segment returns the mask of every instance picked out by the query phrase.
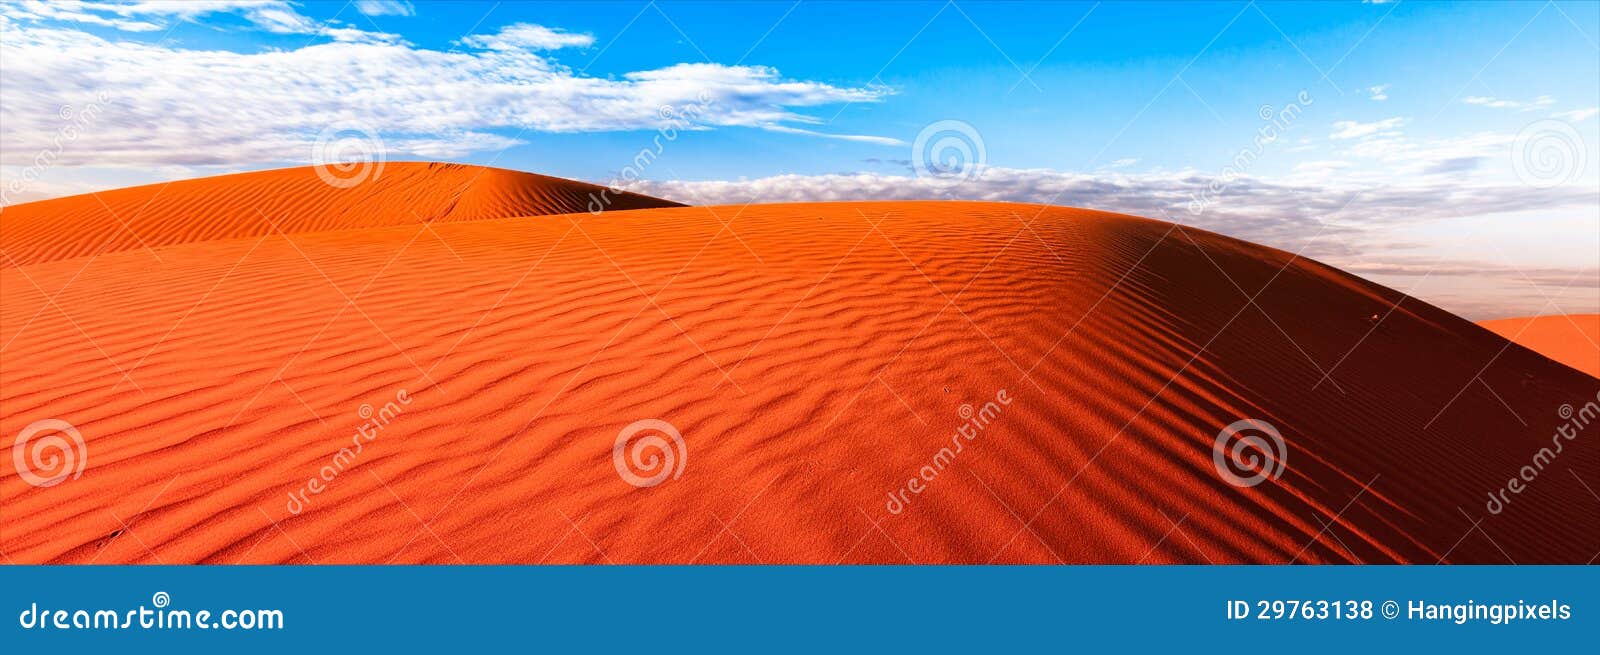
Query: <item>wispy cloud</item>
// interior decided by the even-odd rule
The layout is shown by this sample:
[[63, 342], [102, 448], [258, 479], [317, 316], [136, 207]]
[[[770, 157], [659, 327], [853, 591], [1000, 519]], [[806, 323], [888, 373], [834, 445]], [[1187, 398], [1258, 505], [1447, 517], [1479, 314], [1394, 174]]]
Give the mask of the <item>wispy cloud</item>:
[[1330, 139], [1341, 140], [1359, 138], [1394, 130], [1405, 124], [1406, 119], [1401, 117], [1395, 117], [1378, 121], [1365, 123], [1353, 121], [1338, 121], [1333, 123], [1333, 131], [1330, 135]]
[[[1331, 140], [1347, 142], [1336, 149], [1336, 154], [1347, 160], [1367, 160], [1380, 165], [1386, 174], [1408, 176], [1460, 175], [1477, 171], [1485, 161], [1497, 157], [1509, 162], [1510, 148], [1516, 138], [1515, 134], [1488, 131], [1459, 136], [1418, 139], [1405, 134], [1401, 128], [1409, 122], [1405, 117], [1395, 117], [1373, 122], [1338, 121], [1332, 124]], [[1307, 166], [1306, 173], [1326, 172], [1326, 167]]]
[[1498, 109], [1509, 109], [1521, 111], [1528, 111], [1551, 106], [1557, 101], [1552, 96], [1542, 95], [1530, 101], [1517, 101], [1484, 96], [1469, 96], [1462, 98], [1462, 102], [1466, 104]]
[[1387, 89], [1391, 86], [1386, 84], [1368, 87], [1367, 91], [1369, 99], [1376, 101], [1383, 101], [1388, 100]]
[[1481, 156], [1466, 156], [1462, 157], [1447, 158], [1430, 163], [1423, 168], [1422, 173], [1428, 175], [1432, 175], [1464, 172], [1478, 169], [1486, 158]]
[[879, 136], [828, 133], [779, 124], [767, 124], [760, 127], [769, 131], [783, 133], [804, 135], [839, 140], [890, 146], [906, 145], [904, 141], [899, 139]]
[[387, 15], [398, 16], [409, 16], [414, 15], [414, 8], [408, 0], [356, 0], [354, 5], [360, 13], [370, 16], [383, 16]]
[[1393, 174], [1422, 174], [1426, 175], [1473, 170], [1478, 162], [1495, 157], [1509, 161], [1510, 148], [1515, 139], [1515, 134], [1495, 132], [1482, 132], [1463, 136], [1426, 139], [1413, 139], [1400, 133], [1382, 133], [1366, 137], [1341, 151], [1341, 155], [1352, 158], [1373, 160], [1382, 164], [1384, 169]]
[[1553, 116], [1571, 123], [1578, 123], [1586, 120], [1600, 113], [1600, 108], [1588, 108], [1559, 112]]

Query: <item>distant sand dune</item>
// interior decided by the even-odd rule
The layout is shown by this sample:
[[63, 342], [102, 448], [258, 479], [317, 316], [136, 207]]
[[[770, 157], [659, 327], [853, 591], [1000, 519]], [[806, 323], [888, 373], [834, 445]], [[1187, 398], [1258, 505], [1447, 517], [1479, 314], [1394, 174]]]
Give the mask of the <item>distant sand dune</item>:
[[289, 168], [148, 185], [23, 204], [0, 208], [0, 266], [15, 266], [104, 253], [269, 234], [275, 230], [290, 234], [414, 224], [584, 212], [589, 210], [592, 197], [606, 199], [604, 210], [676, 206], [680, 204], [634, 194], [602, 193], [602, 186], [509, 170], [446, 163], [388, 162], [369, 179], [348, 188], [328, 184], [314, 167]]
[[[42, 236], [24, 239], [27, 265], [1, 270], [0, 433], [11, 437], [41, 418], [66, 419], [84, 434], [89, 461], [82, 477], [44, 488], [0, 475], [0, 549], [14, 562], [837, 563], [1588, 562], [1600, 548], [1600, 513], [1578, 479], [1600, 488], [1600, 426], [1590, 426], [1496, 516], [1484, 504], [1556, 435], [1559, 406], [1594, 401], [1600, 381], [1521, 348], [1444, 311], [1407, 297], [1378, 325], [1401, 294], [1287, 253], [1163, 222], [1076, 209], [975, 202], [832, 203], [672, 208], [488, 220], [511, 201], [489, 202], [461, 215], [421, 196], [302, 216], [250, 179], [251, 195], [224, 202], [267, 207], [299, 227], [285, 235], [207, 218], [204, 207], [169, 206], [140, 232], [161, 258], [135, 247], [80, 259], [106, 228], [63, 227], [59, 245]], [[1225, 483], [1212, 458], [1219, 430], [1247, 416], [1276, 425], [1288, 447], [1282, 478], [1246, 488]], [[680, 477], [641, 489], [622, 480], [611, 456], [620, 430], [641, 419], [663, 419], [680, 430], [688, 453]], [[387, 423], [358, 454], [339, 454], [370, 416], [392, 402]], [[973, 415], [989, 419], [959, 453], [940, 453]], [[289, 500], [326, 466], [335, 474], [293, 514]], [[888, 499], [921, 472], [917, 489], [895, 514]], [[437, 217], [429, 235], [395, 207]], [[1011, 403], [982, 410], [1003, 388]]]
[[1600, 340], [1600, 315], [1559, 315], [1503, 319], [1478, 322], [1480, 325], [1504, 337], [1550, 358], [1596, 377], [1600, 377]]

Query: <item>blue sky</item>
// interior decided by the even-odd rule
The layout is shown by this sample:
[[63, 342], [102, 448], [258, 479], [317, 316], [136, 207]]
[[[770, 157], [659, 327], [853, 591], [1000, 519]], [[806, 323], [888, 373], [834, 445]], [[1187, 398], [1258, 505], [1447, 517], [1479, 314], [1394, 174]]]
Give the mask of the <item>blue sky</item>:
[[[168, 179], [310, 163], [333, 125], [389, 160], [442, 158], [628, 186], [690, 202], [900, 197], [957, 197], [1079, 205], [1177, 220], [1316, 257], [1474, 317], [1600, 309], [1600, 3], [1002, 3], [646, 2], [576, 3], [258, 2], [161, 4], [23, 3], [0, 7], [4, 60], [0, 171], [11, 202]], [[919, 133], [941, 121], [959, 121], [966, 144], [981, 143], [982, 161], [962, 161], [958, 180], [928, 169], [948, 152], [917, 151]], [[646, 167], [629, 167], [661, 130], [660, 105], [683, 109], [709, 96], [694, 118]], [[62, 122], [79, 121], [70, 143], [60, 144]]]

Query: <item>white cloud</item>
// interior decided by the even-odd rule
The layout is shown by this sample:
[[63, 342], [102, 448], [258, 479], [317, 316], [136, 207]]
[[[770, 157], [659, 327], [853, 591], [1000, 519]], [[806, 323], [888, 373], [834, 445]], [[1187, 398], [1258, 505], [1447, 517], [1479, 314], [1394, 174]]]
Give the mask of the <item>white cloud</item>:
[[1510, 147], [1515, 139], [1514, 133], [1481, 132], [1464, 136], [1416, 140], [1397, 134], [1379, 135], [1366, 138], [1344, 150], [1342, 155], [1381, 161], [1388, 172], [1397, 175], [1463, 173], [1476, 170], [1481, 163], [1492, 158], [1509, 161]]
[[[1509, 148], [1516, 136], [1508, 133], [1482, 132], [1446, 138], [1415, 139], [1405, 135], [1400, 129], [1408, 120], [1397, 117], [1369, 123], [1342, 121], [1333, 123], [1332, 139], [1353, 142], [1343, 145], [1335, 154], [1346, 159], [1366, 160], [1381, 163], [1383, 172], [1390, 176], [1475, 175], [1490, 158], [1508, 161]], [[1295, 172], [1311, 175], [1330, 172], [1325, 162], [1305, 162], [1296, 167]]]
[[188, 0], [183, 2], [151, 0], [132, 2], [110, 2], [99, 0], [25, 0], [17, 3], [0, 3], [0, 15], [8, 19], [30, 22], [57, 21], [98, 25], [134, 32], [147, 32], [165, 29], [173, 20], [192, 21], [212, 14], [235, 14], [257, 28], [274, 33], [314, 33], [322, 25], [299, 13], [287, 0]]
[[356, 0], [355, 7], [361, 13], [368, 16], [383, 16], [387, 15], [402, 16], [414, 16], [414, 8], [408, 0]]
[[1571, 123], [1579, 123], [1600, 113], [1600, 108], [1586, 108], [1557, 113], [1553, 116]]
[[335, 41], [348, 43], [361, 42], [404, 43], [404, 39], [399, 35], [391, 33], [367, 31], [355, 28], [337, 27], [324, 27], [318, 32], [319, 36], [323, 36]]
[[1549, 106], [1555, 104], [1555, 98], [1544, 94], [1531, 101], [1516, 101], [1483, 96], [1468, 96], [1461, 100], [1465, 104], [1501, 109], [1512, 109], [1520, 111], [1528, 111]]
[[906, 145], [903, 140], [893, 138], [867, 135], [838, 134], [822, 132], [778, 124], [768, 124], [759, 126], [766, 130], [781, 133], [804, 135], [839, 140], [890, 146]]
[[1334, 130], [1330, 135], [1330, 139], [1341, 140], [1365, 137], [1394, 130], [1405, 123], [1406, 119], [1399, 117], [1395, 117], [1368, 123], [1352, 121], [1337, 121], [1332, 124]]
[[1297, 163], [1293, 170], [1296, 173], [1301, 173], [1321, 175], [1330, 173], [1349, 168], [1353, 165], [1350, 162], [1341, 160], [1314, 160]]
[[534, 50], [552, 50], [570, 47], [587, 47], [593, 44], [594, 39], [591, 35], [572, 33], [535, 24], [517, 23], [504, 27], [496, 34], [472, 35], [460, 39], [459, 44], [470, 47], [501, 51]]
[[1389, 97], [1386, 92], [1390, 85], [1386, 84], [1372, 86], [1367, 88], [1369, 98], [1375, 101], [1386, 101]]
[[1311, 138], [1300, 138], [1295, 143], [1284, 148], [1285, 152], [1293, 153], [1306, 152], [1317, 149], [1317, 147]]
[[845, 102], [877, 102], [891, 92], [883, 87], [857, 88], [786, 78], [770, 67], [685, 64], [603, 78], [585, 76], [550, 59], [542, 48], [592, 43], [592, 37], [525, 24], [473, 39], [464, 52], [416, 48], [390, 35], [356, 30], [329, 33], [334, 40], [295, 49], [246, 53], [110, 40], [78, 30], [26, 25], [0, 19], [0, 54], [6, 62], [6, 103], [0, 107], [0, 164], [27, 165], [60, 140], [66, 108], [99, 105], [104, 109], [74, 131], [72, 143], [58, 149], [51, 166], [205, 166], [307, 162], [319, 133], [331, 125], [352, 125], [379, 135], [391, 156], [452, 157], [515, 145], [519, 131], [566, 132], [660, 129], [665, 107], [698, 107], [692, 121], [695, 128], [748, 127], [888, 144], [897, 140], [866, 135], [829, 135], [808, 127], [819, 121], [796, 110]]

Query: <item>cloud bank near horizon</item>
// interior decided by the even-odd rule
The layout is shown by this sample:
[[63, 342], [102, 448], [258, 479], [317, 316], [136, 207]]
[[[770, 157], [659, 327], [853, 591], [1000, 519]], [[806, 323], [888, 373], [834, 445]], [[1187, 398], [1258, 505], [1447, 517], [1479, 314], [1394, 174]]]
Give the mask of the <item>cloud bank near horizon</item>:
[[[1193, 171], [1139, 174], [1065, 172], [1052, 170], [986, 167], [977, 176], [957, 182], [932, 176], [871, 173], [773, 176], [744, 180], [674, 181], [641, 180], [621, 185], [628, 190], [695, 205], [742, 205], [750, 203], [868, 200], [966, 200], [1065, 205], [1167, 220], [1302, 254], [1428, 300], [1474, 319], [1556, 312], [1600, 313], [1600, 272], [1593, 267], [1520, 266], [1504, 261], [1428, 255], [1418, 252], [1434, 244], [1396, 241], [1391, 232], [1409, 224], [1483, 216], [1546, 212], [1592, 207], [1600, 189], [1577, 185], [1541, 189], [1521, 184], [1465, 184], [1449, 178], [1406, 184], [1357, 183], [1336, 185], [1308, 179], [1223, 178]], [[1472, 281], [1465, 290], [1450, 281]]]
[[926, 175], [865, 172], [847, 174], [783, 175], [738, 180], [678, 181], [642, 180], [620, 185], [628, 190], [695, 205], [740, 205], [753, 202], [800, 202], [860, 200], [967, 200], [1066, 205], [1171, 220], [1291, 250], [1306, 245], [1308, 253], [1341, 254], [1349, 249], [1329, 242], [1305, 244], [1316, 237], [1357, 234], [1368, 228], [1435, 219], [1591, 206], [1600, 189], [1576, 186], [1541, 189], [1515, 184], [1464, 185], [1451, 178], [1408, 184], [1325, 184], [1307, 178], [1279, 179], [1242, 176], [1230, 179], [1195, 171], [1135, 174], [1109, 172], [1077, 173], [1053, 170], [986, 167], [972, 179], [956, 181]]

